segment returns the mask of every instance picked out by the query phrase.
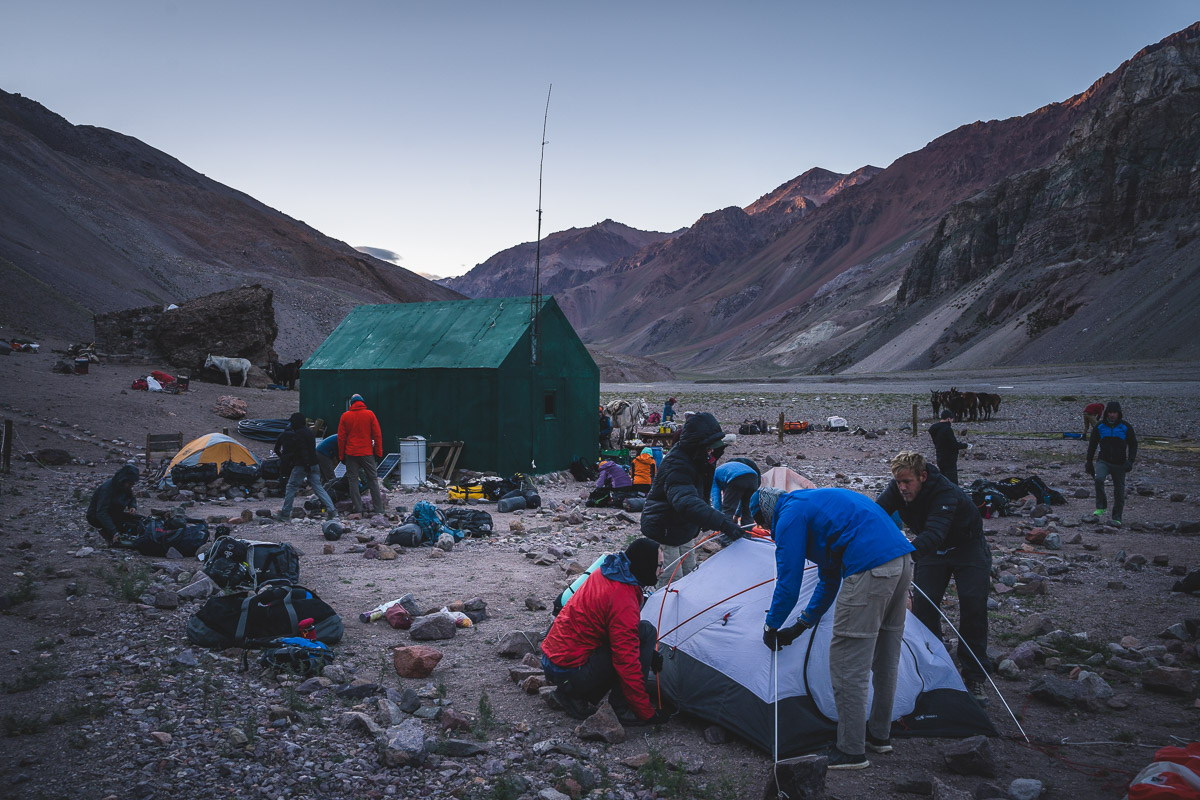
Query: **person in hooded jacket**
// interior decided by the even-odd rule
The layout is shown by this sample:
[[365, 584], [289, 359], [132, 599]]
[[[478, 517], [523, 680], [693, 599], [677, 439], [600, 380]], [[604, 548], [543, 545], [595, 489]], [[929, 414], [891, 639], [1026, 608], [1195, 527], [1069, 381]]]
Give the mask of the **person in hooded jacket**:
[[743, 524], [748, 524], [757, 510], [755, 495], [761, 485], [761, 474], [755, 462], [748, 458], [733, 458], [715, 469], [711, 495], [711, 503], [714, 508], [718, 508], [726, 515]]
[[670, 397], [664, 404], [662, 415], [662, 422], [673, 422], [675, 417], [675, 410], [676, 398]]
[[658, 468], [657, 463], [650, 448], [646, 446], [631, 462], [633, 488], [638, 492], [644, 494], [649, 491]]
[[629, 475], [621, 465], [611, 460], [603, 460], [598, 466], [598, 476], [595, 484], [595, 488], [627, 488], [632, 486], [632, 480]]
[[[1103, 419], [1093, 428], [1089, 442], [1085, 471], [1094, 477], [1096, 492], [1096, 516], [1103, 516], [1107, 508], [1107, 499], [1104, 486], [1106, 478], [1111, 475], [1114, 489], [1114, 501], [1111, 521], [1114, 526], [1122, 526], [1125, 497], [1125, 474], [1132, 471], [1138, 448], [1137, 439], [1132, 427], [1124, 421], [1121, 406], [1117, 401], [1111, 401], [1105, 406]], [[1099, 455], [1093, 463], [1098, 449]]]
[[983, 533], [982, 516], [970, 495], [915, 452], [900, 452], [890, 463], [893, 478], [875, 501], [889, 514], [896, 513], [915, 535], [913, 584], [921, 590], [914, 595], [912, 608], [914, 615], [940, 639], [942, 628], [938, 609], [951, 579], [955, 582], [960, 612], [958, 657], [967, 688], [977, 701], [986, 706], [986, 672], [990, 667], [987, 651], [988, 616], [987, 602], [991, 585], [992, 555]]
[[542, 665], [549, 682], [557, 687], [552, 697], [572, 717], [583, 720], [592, 714], [605, 695], [623, 725], [658, 724], [667, 720], [651, 703], [647, 689], [647, 675], [662, 668], [655, 650], [657, 634], [652, 623], [641, 619], [642, 587], [653, 586], [663, 568], [663, 556], [657, 542], [639, 537], [622, 552], [609, 554], [569, 599], [555, 619], [542, 645]]
[[350, 407], [339, 419], [337, 439], [340, 460], [345, 463], [348, 488], [355, 513], [362, 513], [363, 507], [358, 474], [364, 472], [371, 496], [373, 513], [380, 514], [384, 509], [380, 485], [377, 474], [377, 460], [382, 458], [382, 435], [378, 419], [366, 406], [362, 395], [354, 394], [351, 398]]
[[288, 428], [277, 439], [274, 450], [279, 455], [283, 472], [288, 476], [282, 508], [276, 518], [285, 522], [290, 521], [295, 496], [306, 479], [321, 502], [325, 505], [327, 519], [335, 519], [337, 515], [333, 501], [325, 490], [322, 484], [314, 434], [308, 426], [305, 414], [298, 412], [290, 416]]
[[716, 530], [736, 540], [745, 534], [732, 520], [706, 502], [711, 492], [716, 462], [724, 452], [724, 433], [713, 414], [705, 412], [694, 415], [684, 424], [679, 441], [664, 457], [646, 499], [641, 518], [641, 533], [662, 545], [669, 566], [685, 555], [679, 573], [686, 574], [694, 568], [695, 558], [691, 542], [701, 530]]
[[128, 464], [119, 468], [113, 477], [101, 484], [94, 492], [86, 513], [88, 523], [99, 530], [100, 535], [110, 544], [121, 533], [140, 534], [141, 522], [144, 518], [136, 513], [137, 503], [133, 488], [139, 478], [139, 471], [136, 466]]
[[968, 444], [958, 441], [953, 431], [954, 412], [949, 409], [944, 409], [940, 417], [941, 421], [930, 426], [929, 433], [934, 445], [938, 470], [950, 481], [955, 484], [959, 484], [958, 469], [958, 456], [959, 452], [968, 448]]
[[[763, 643], [776, 652], [813, 627], [833, 607], [832, 635], [829, 647], [829, 667], [838, 719], [836, 741], [828, 753], [828, 770], [862, 769], [869, 766], [865, 750], [882, 753], [891, 752], [890, 733], [912, 565], [912, 546], [885, 512], [867, 497], [851, 490], [839, 488], [805, 489], [785, 493], [772, 487], [759, 491], [761, 518], [774, 534], [777, 577], [769, 611], [765, 619]], [[791, 626], [783, 626], [798, 602], [808, 561], [816, 566], [816, 583], [808, 604]], [[873, 686], [874, 694], [868, 715], [868, 689]]]

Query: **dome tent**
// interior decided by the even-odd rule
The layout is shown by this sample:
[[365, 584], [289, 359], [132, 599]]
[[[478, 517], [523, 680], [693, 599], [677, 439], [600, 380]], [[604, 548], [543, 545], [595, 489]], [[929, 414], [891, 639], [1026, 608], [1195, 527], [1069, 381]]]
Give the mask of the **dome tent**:
[[[742, 539], [709, 558], [696, 571], [656, 592], [643, 606], [642, 617], [657, 627], [665, 666], [659, 676], [662, 693], [682, 710], [722, 726], [771, 753], [773, 744], [775, 681], [770, 650], [762, 643], [763, 624], [775, 587], [775, 545], [768, 539]], [[908, 612], [893, 712], [893, 736], [963, 737], [980, 734], [997, 735], [985, 712], [969, 695], [943, 643]], [[833, 611], [778, 654], [778, 758], [790, 757], [822, 747], [835, 739], [837, 717], [829, 671]], [[806, 606], [816, 584], [815, 566], [809, 563], [799, 600], [785, 623], [790, 625]]]
[[171, 470], [180, 465], [191, 466], [207, 463], [213, 463], [219, 467], [226, 461], [248, 465], [258, 466], [260, 462], [244, 445], [229, 436], [218, 433], [209, 433], [194, 439], [181, 449], [169, 463], [163, 481], [164, 485], [170, 483]]

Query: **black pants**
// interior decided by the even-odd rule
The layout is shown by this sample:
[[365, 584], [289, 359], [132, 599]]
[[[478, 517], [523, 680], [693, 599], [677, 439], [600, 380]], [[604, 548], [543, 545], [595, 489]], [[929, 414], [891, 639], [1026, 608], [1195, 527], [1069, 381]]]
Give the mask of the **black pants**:
[[761, 482], [759, 476], [753, 473], [746, 473], [732, 478], [726, 485], [722, 493], [722, 500], [721, 509], [724, 514], [732, 518], [740, 518], [744, 524], [751, 519], [750, 502], [754, 492], [758, 490]]
[[953, 454], [945, 455], [939, 453], [936, 458], [938, 470], [950, 480], [954, 484], [959, 484], [958, 469], [958, 454], [956, 450]]
[[[583, 665], [573, 672], [556, 674], [547, 670], [547, 678], [562, 691], [592, 704], [597, 704], [611, 691], [609, 701], [614, 710], [630, 707], [620, 687], [620, 678], [613, 665], [611, 649], [605, 645], [593, 651]], [[656, 629], [650, 621], [642, 620], [638, 624], [639, 656], [643, 680], [650, 669], [657, 639]]]
[[958, 595], [960, 608], [958, 657], [964, 676], [983, 676], [980, 667], [967, 648], [974, 652], [987, 671], [991, 669], [987, 654], [987, 602], [990, 586], [992, 559], [989, 546], [981, 536], [976, 542], [952, 549], [943, 555], [933, 554], [921, 557], [915, 564], [913, 582], [922, 592], [914, 591], [913, 614], [934, 634], [941, 638], [941, 618], [935, 606], [940, 606], [949, 582], [953, 577]]

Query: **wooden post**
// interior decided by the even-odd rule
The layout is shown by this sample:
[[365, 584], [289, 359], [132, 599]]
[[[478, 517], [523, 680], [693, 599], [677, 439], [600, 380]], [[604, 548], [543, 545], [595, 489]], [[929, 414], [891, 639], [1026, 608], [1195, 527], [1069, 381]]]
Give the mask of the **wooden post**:
[[225, 427], [222, 430], [223, 435], [229, 436], [229, 428]]
[[918, 404], [914, 403], [912, 406], [912, 436], [917, 437], [918, 417]]
[[784, 412], [780, 412], [778, 423], [778, 432], [779, 444], [782, 445], [784, 441], [785, 416]]
[[11, 459], [13, 432], [13, 423], [11, 419], [5, 419], [3, 425], [3, 433], [2, 442], [0, 442], [0, 464], [4, 473], [10, 473], [11, 469]]

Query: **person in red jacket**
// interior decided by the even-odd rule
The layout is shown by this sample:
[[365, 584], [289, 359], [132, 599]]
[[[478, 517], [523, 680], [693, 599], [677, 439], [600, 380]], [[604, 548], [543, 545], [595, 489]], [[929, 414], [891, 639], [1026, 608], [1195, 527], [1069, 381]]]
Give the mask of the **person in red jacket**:
[[1100, 417], [1104, 412], [1105, 404], [1098, 402], [1093, 402], [1084, 407], [1083, 414], [1083, 439], [1088, 441], [1091, 430], [1095, 429], [1098, 423]]
[[660, 667], [655, 651], [657, 632], [651, 623], [640, 618], [642, 587], [653, 587], [664, 566], [659, 544], [643, 536], [629, 545], [624, 552], [609, 554], [570, 599], [554, 621], [542, 647], [542, 664], [548, 680], [557, 687], [551, 696], [572, 717], [583, 720], [595, 712], [597, 704], [608, 694], [611, 707], [623, 725], [660, 724], [667, 718], [652, 706], [647, 689], [647, 673]]
[[364, 472], [371, 496], [373, 513], [381, 513], [384, 507], [377, 472], [377, 460], [383, 456], [381, 430], [375, 414], [367, 408], [361, 395], [355, 393], [350, 399], [350, 407], [339, 419], [337, 441], [340, 460], [346, 464], [346, 475], [354, 513], [362, 514], [363, 506], [359, 483], [359, 472]]

